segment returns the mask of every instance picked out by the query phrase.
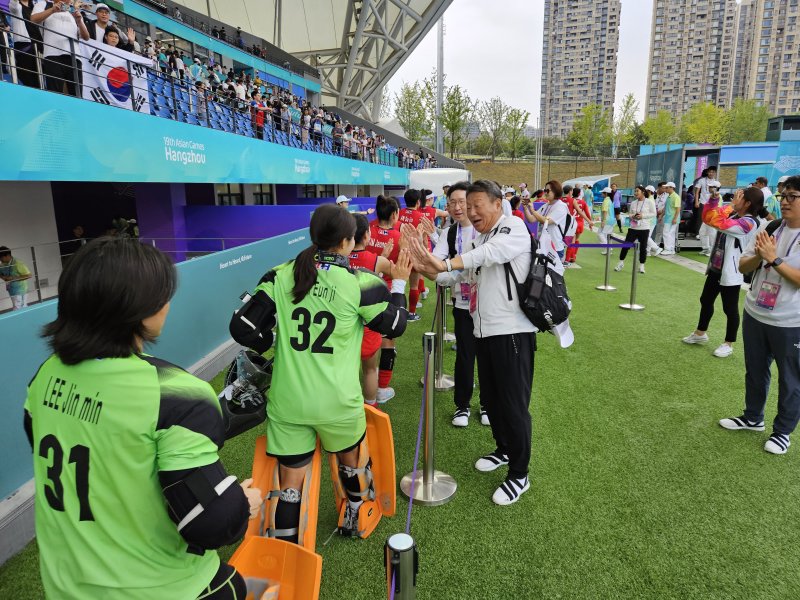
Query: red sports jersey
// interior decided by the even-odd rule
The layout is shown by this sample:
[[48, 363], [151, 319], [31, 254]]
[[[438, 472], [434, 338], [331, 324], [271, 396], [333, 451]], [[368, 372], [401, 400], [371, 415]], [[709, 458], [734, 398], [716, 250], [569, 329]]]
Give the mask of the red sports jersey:
[[579, 207], [583, 210], [585, 214], [590, 215], [589, 208], [587, 204], [584, 199], [579, 198], [577, 199], [573, 198], [571, 202], [568, 202], [568, 205], [570, 213], [576, 220], [579, 225], [583, 223], [583, 218], [577, 211], [577, 207]]
[[517, 209], [512, 211], [512, 215], [517, 217], [524, 221], [525, 219], [523, 212]]
[[423, 213], [418, 210], [408, 208], [400, 209], [397, 223], [395, 227], [399, 231], [401, 224], [410, 224], [416, 228], [419, 224]]
[[395, 262], [399, 256], [401, 233], [395, 229], [385, 229], [379, 226], [377, 221], [370, 222], [370, 240], [367, 246], [367, 250], [381, 256], [386, 245], [391, 240], [394, 244], [393, 249], [388, 257], [390, 261]]
[[[354, 268], [363, 268], [372, 271], [376, 270], [378, 259], [378, 255], [373, 252], [366, 250], [353, 251], [349, 257], [350, 266]], [[362, 340], [361, 355], [361, 359], [365, 360], [374, 355], [380, 348], [382, 340], [382, 336], [378, 333], [365, 327]]]
[[436, 218], [436, 208], [432, 206], [427, 206], [429, 207], [419, 208], [418, 211], [423, 214], [430, 220], [434, 222]]
[[378, 255], [373, 252], [366, 250], [353, 251], [349, 257], [350, 266], [354, 268], [363, 268], [371, 271], [375, 271], [377, 266]]

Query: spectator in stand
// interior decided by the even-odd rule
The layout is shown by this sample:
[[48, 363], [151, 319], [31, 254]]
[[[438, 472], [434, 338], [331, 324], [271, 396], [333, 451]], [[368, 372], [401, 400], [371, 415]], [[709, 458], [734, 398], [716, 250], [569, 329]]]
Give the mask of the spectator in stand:
[[251, 105], [251, 110], [256, 130], [257, 137], [261, 139], [263, 136], [263, 131], [265, 114], [268, 110], [262, 98], [262, 94], [259, 92], [255, 92]]
[[341, 122], [337, 120], [334, 127], [332, 131], [333, 141], [334, 154], [341, 156], [343, 153], [343, 138], [345, 133], [341, 126]]
[[114, 27], [118, 32], [119, 38], [119, 42], [116, 47], [126, 51], [133, 52], [134, 48], [135, 33], [132, 28], [128, 28], [127, 35], [123, 33], [121, 28], [114, 25], [111, 20], [111, 15], [110, 8], [105, 3], [100, 3], [95, 6], [95, 20], [84, 17], [84, 23], [91, 39], [100, 42], [105, 42], [105, 30], [109, 27]]
[[43, 59], [42, 68], [45, 78], [47, 90], [79, 97], [81, 96], [82, 70], [81, 60], [73, 57], [71, 44], [81, 39], [86, 40], [90, 39], [89, 33], [81, 16], [80, 6], [74, 6], [74, 0], [57, 0], [48, 8], [49, 3], [41, 2], [36, 4], [31, 17], [32, 23], [43, 25]]
[[40, 87], [36, 53], [36, 45], [41, 43], [42, 37], [40, 28], [33, 24], [31, 20], [35, 5], [34, 0], [10, 0], [9, 9], [11, 16], [10, 25], [13, 36], [14, 48], [14, 56], [17, 69], [17, 75], [19, 82], [26, 86], [36, 88]]
[[174, 10], [174, 19], [180, 22], [183, 22], [183, 18], [182, 14], [177, 6], [176, 6]]
[[681, 341], [687, 344], [706, 344], [709, 340], [707, 333], [717, 297], [721, 295], [723, 307], [727, 320], [725, 340], [713, 353], [714, 357], [725, 358], [733, 353], [732, 344], [736, 342], [740, 322], [739, 309], [739, 292], [744, 280], [739, 270], [739, 263], [743, 249], [750, 245], [759, 230], [759, 218], [766, 215], [763, 203], [763, 196], [755, 189], [737, 190], [732, 205], [721, 206], [718, 181], [709, 181], [711, 196], [704, 206], [703, 221], [718, 231], [706, 272], [706, 279], [700, 299], [701, 309], [697, 329]]
[[32, 277], [31, 272], [25, 264], [13, 257], [9, 248], [5, 246], [0, 246], [0, 277], [6, 284], [6, 289], [12, 301], [12, 310], [19, 310], [27, 306], [28, 279]]
[[185, 66], [178, 50], [174, 50], [169, 59], [169, 65], [171, 73], [170, 73], [173, 78], [176, 78], [182, 81], [185, 77], [186, 69], [185, 71]]
[[[637, 185], [634, 191], [634, 200], [628, 204], [628, 213], [630, 217], [629, 227], [625, 239], [626, 243], [639, 242], [639, 258], [640, 262], [639, 273], [644, 274], [647, 255], [647, 243], [651, 226], [651, 219], [656, 216], [655, 204], [649, 191], [643, 185]], [[621, 271], [624, 267], [624, 261], [630, 248], [625, 247], [621, 250], [619, 262], [614, 271]]]
[[800, 244], [800, 177], [794, 175], [786, 180], [781, 204], [782, 220], [770, 236], [771, 223], [765, 231], [760, 231], [746, 248], [739, 263], [740, 272], [753, 274], [750, 289], [745, 298], [742, 329], [744, 346], [745, 382], [745, 410], [741, 416], [723, 419], [719, 422], [724, 429], [764, 431], [764, 410], [770, 387], [772, 362], [776, 361], [779, 381], [777, 410], [772, 433], [763, 448], [771, 454], [785, 454], [790, 446], [790, 436], [800, 420]]
[[[613, 205], [612, 195], [613, 193], [611, 187], [606, 187], [601, 191], [602, 199], [601, 214], [600, 229], [598, 233], [598, 237], [601, 244], [609, 244], [609, 237], [613, 232], [614, 225], [617, 221], [617, 217]], [[602, 256], [611, 253], [610, 248], [604, 248], [601, 252]]]
[[211, 33], [212, 37], [219, 39], [220, 38], [220, 34], [218, 29], [217, 28], [215, 24], [212, 28]]
[[567, 204], [561, 200], [563, 189], [559, 181], [551, 180], [545, 184], [544, 192], [547, 203], [538, 210], [534, 209], [532, 201], [523, 205], [527, 222], [539, 223], [539, 237], [545, 228], [549, 233], [556, 252], [563, 261], [565, 254], [565, 244], [564, 240], [569, 212]]
[[616, 183], [611, 183], [611, 196], [615, 215], [616, 223], [618, 227], [620, 233], [623, 233], [621, 217], [620, 217], [622, 210], [621, 191], [618, 190]]
[[662, 234], [664, 249], [663, 255], [674, 255], [678, 225], [680, 219], [681, 207], [681, 197], [675, 192], [675, 182], [667, 182], [664, 187], [665, 191], [667, 195], [664, 207], [663, 221], [664, 225]]
[[113, 25], [109, 25], [104, 31], [103, 39], [103, 43], [109, 46], [114, 47], [118, 47], [120, 42], [120, 32]]

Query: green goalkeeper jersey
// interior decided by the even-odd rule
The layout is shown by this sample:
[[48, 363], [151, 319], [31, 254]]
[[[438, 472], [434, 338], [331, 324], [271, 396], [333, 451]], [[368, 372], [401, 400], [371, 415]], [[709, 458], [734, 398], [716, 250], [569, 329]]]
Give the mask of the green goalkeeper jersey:
[[294, 260], [277, 267], [266, 275], [255, 291], [262, 290], [274, 302], [277, 315], [277, 340], [268, 408], [269, 418], [282, 422], [309, 425], [331, 423], [351, 418], [363, 410], [363, 397], [360, 382], [360, 352], [364, 325], [386, 310], [390, 296], [384, 281], [374, 273], [350, 269], [334, 262], [317, 263], [317, 282], [300, 302], [295, 305], [292, 294], [294, 283]]
[[36, 486], [35, 513], [42, 579], [47, 596], [55, 599], [152, 600], [195, 599], [216, 573], [220, 561], [215, 551], [206, 551], [203, 556], [187, 553], [187, 545], [169, 516], [158, 478], [158, 472], [195, 468], [216, 462], [225, 432], [218, 403], [211, 386], [177, 367], [148, 355], [90, 360], [69, 367], [54, 354], [43, 364], [29, 385], [25, 407], [32, 417], [34, 470]]

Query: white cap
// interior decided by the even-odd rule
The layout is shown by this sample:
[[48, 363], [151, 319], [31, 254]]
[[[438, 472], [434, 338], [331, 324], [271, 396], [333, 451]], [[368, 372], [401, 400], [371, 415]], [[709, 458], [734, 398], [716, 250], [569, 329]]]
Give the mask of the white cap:
[[649, 185], [644, 188], [652, 193], [653, 193], [656, 191], [655, 187], [651, 185]]
[[712, 180], [707, 182], [707, 187], [713, 187], [718, 189], [721, 188], [721, 183], [716, 180]]
[[337, 205], [340, 204], [347, 202], [348, 203], [352, 200], [345, 195], [341, 195], [337, 197], [336, 202]]
[[603, 194], [604, 193], [611, 193], [612, 191], [610, 187], [606, 187], [602, 189]]
[[426, 199], [430, 199], [435, 198], [435, 195], [432, 193], [431, 193], [426, 196]]
[[676, 188], [676, 184], [674, 182], [670, 181], [665, 184], [666, 187]]
[[523, 183], [519, 184], [519, 186], [521, 189], [527, 188], [527, 184], [526, 183]]
[[445, 182], [442, 186], [442, 188], [450, 187], [451, 185], [451, 183], [449, 182]]
[[110, 9], [108, 5], [103, 3], [98, 3], [95, 7], [95, 13], [100, 10], [104, 9], [110, 12]]
[[778, 180], [778, 184], [780, 184], [784, 183], [788, 180], [790, 176], [786, 175], [784, 176], [783, 176]]

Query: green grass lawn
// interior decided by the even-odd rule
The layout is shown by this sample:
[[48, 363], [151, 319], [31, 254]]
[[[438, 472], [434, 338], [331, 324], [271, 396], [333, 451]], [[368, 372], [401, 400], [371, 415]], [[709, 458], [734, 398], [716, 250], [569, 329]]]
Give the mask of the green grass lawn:
[[[600, 250], [582, 250], [577, 257], [584, 269], [567, 271], [567, 280], [574, 305], [575, 346], [562, 351], [551, 336], [540, 336], [531, 406], [533, 421], [532, 489], [512, 507], [496, 507], [489, 498], [504, 473], [478, 473], [472, 466], [478, 455], [493, 448], [490, 430], [473, 421], [465, 431], [451, 427], [452, 394], [437, 394], [436, 467], [456, 478], [459, 488], [453, 500], [441, 508], [414, 507], [411, 531], [420, 549], [417, 597], [421, 599], [593, 598], [800, 598], [800, 546], [794, 544], [800, 518], [800, 483], [794, 477], [800, 461], [800, 451], [793, 447], [785, 457], [770, 456], [761, 449], [769, 433], [723, 431], [716, 422], [721, 417], [741, 414], [744, 368], [740, 343], [728, 360], [710, 355], [725, 333], [721, 306], [712, 323], [708, 347], [687, 347], [679, 341], [696, 327], [703, 276], [658, 259], [648, 259], [646, 276], [640, 278], [638, 302], [647, 308], [634, 314], [617, 308], [627, 300], [631, 263], [623, 274], [611, 273], [617, 292], [598, 292], [593, 287], [603, 281]], [[367, 541], [334, 537], [323, 547], [336, 522], [330, 484], [325, 468], [319, 514], [318, 551], [323, 557], [322, 599], [372, 600], [384, 597], [383, 545], [390, 534], [404, 530], [407, 502], [398, 494], [398, 515], [384, 521]], [[422, 310], [424, 318], [410, 327], [401, 341], [393, 385], [398, 395], [385, 407], [393, 421], [398, 477], [411, 470], [421, 394], [421, 335], [429, 325], [434, 303], [431, 296]], [[0, 569], [0, 598], [41, 598], [35, 543]], [[224, 463], [241, 478], [249, 474], [254, 433], [232, 441], [223, 450]], [[775, 393], [767, 406], [767, 423], [775, 416]], [[447, 349], [445, 365], [450, 374], [455, 353]]]

